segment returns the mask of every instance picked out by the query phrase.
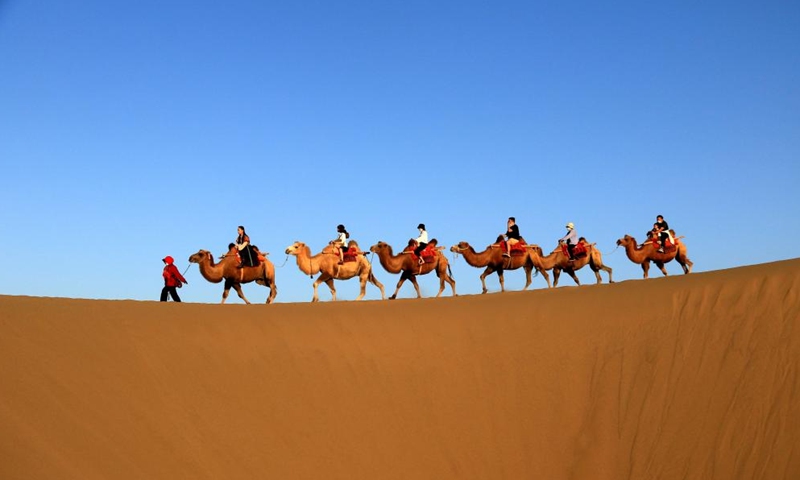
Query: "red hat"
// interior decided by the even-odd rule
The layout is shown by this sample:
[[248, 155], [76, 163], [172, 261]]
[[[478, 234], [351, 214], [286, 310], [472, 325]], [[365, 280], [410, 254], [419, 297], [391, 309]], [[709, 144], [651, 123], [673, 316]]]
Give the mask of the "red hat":
[[174, 263], [174, 259], [170, 256], [167, 256], [163, 258], [162, 261], [167, 264], [172, 264]]

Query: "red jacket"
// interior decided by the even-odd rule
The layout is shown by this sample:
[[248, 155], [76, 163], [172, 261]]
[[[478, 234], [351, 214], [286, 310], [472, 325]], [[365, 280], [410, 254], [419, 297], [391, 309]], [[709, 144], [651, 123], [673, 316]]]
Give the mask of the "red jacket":
[[169, 264], [164, 267], [163, 272], [163, 276], [165, 281], [165, 285], [169, 287], [175, 287], [182, 286], [182, 283], [186, 283], [186, 280], [181, 274], [177, 268], [173, 264]]

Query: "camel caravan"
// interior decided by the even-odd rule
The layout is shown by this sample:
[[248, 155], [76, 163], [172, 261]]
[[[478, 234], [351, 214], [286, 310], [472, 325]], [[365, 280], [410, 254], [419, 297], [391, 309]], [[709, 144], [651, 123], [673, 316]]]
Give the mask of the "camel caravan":
[[[285, 249], [286, 256], [295, 256], [297, 269], [314, 279], [312, 302], [319, 302], [318, 286], [323, 283], [327, 285], [333, 301], [337, 299], [335, 282], [358, 278], [361, 290], [355, 300], [361, 300], [366, 294], [367, 282], [380, 289], [381, 299], [386, 299], [384, 286], [375, 276], [369, 255], [377, 255], [379, 264], [390, 274], [399, 274], [400, 278], [390, 299], [395, 299], [404, 283], [410, 281], [419, 299], [423, 297], [416, 277], [434, 272], [439, 280], [438, 298], [444, 293], [446, 283], [450, 285], [452, 295], [456, 296], [456, 283], [443, 247], [433, 238], [429, 243], [424, 225], [420, 224], [420, 237], [413, 239], [396, 255], [389, 244], [381, 241], [362, 252], [357, 242], [351, 240], [343, 225], [337, 227], [337, 238], [331, 241], [318, 253], [312, 255], [311, 248], [298, 240]], [[468, 265], [484, 270], [480, 275], [483, 295], [488, 292], [486, 277], [497, 274], [501, 292], [505, 292], [504, 272], [523, 269], [526, 279], [523, 290], [528, 290], [534, 274], [542, 274], [549, 288], [556, 288], [563, 271], [578, 285], [582, 285], [575, 273], [587, 265], [595, 275], [597, 284], [602, 283], [601, 271], [607, 274], [609, 283], [613, 283], [612, 268], [604, 264], [602, 255], [596, 244], [578, 236], [572, 223], [566, 225], [567, 233], [547, 256], [539, 245], [526, 243], [513, 217], [509, 217], [507, 232], [498, 236], [495, 242], [479, 252], [464, 240], [449, 248], [456, 258], [462, 256]], [[236, 244], [231, 243], [227, 252], [216, 263], [210, 251], [200, 250], [189, 257], [189, 262], [198, 264], [202, 276], [211, 283], [225, 283], [221, 303], [225, 303], [232, 287], [245, 303], [250, 303], [242, 291], [241, 284], [255, 282], [270, 289], [266, 304], [272, 304], [277, 294], [274, 264], [256, 247], [249, 244], [249, 238], [240, 225]], [[616, 241], [618, 247], [623, 247], [629, 260], [641, 266], [647, 280], [651, 261], [666, 277], [665, 265], [673, 260], [680, 264], [685, 274], [691, 273], [693, 262], [688, 258], [686, 245], [659, 215], [645, 242], [640, 244], [629, 234]]]
[[[482, 284], [482, 293], [488, 293], [484, 278], [496, 272], [500, 282], [501, 292], [505, 292], [504, 283], [504, 271], [522, 268], [526, 274], [526, 282], [523, 290], [527, 289], [532, 282], [532, 274], [534, 270], [545, 278], [549, 288], [557, 287], [560, 274], [563, 270], [580, 286], [580, 281], [574, 273], [588, 264], [595, 274], [599, 285], [602, 281], [599, 270], [607, 272], [609, 279], [609, 283], [613, 283], [612, 276], [612, 269], [603, 264], [601, 253], [594, 244], [589, 244], [582, 236], [575, 247], [572, 260], [565, 245], [560, 245], [548, 255], [544, 256], [540, 246], [533, 244], [526, 244], [523, 238], [511, 248], [508, 256], [503, 255], [505, 241], [500, 238], [480, 253], [476, 252], [467, 242], [462, 242], [451, 247], [451, 252], [462, 255], [468, 264], [474, 267], [486, 268], [480, 277]], [[548, 271], [553, 270], [553, 284], [551, 285]]]

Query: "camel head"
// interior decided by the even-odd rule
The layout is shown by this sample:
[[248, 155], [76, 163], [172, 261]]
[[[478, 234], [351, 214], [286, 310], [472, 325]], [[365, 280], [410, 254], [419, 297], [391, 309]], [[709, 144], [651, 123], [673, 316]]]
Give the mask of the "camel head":
[[190, 256], [188, 260], [191, 263], [199, 263], [208, 258], [210, 258], [211, 254], [210, 252], [202, 249], [196, 253]]
[[376, 244], [371, 246], [369, 250], [374, 253], [378, 253], [378, 254], [382, 251], [389, 249], [390, 250], [391, 248], [387, 243], [380, 241]]
[[623, 238], [620, 239], [616, 242], [618, 246], [622, 246], [626, 247], [630, 244], [632, 244], [636, 245], [636, 243], [635, 239], [631, 236], [626, 234]]
[[298, 255], [302, 250], [306, 248], [306, 245], [302, 242], [297, 241], [293, 243], [293, 244], [286, 248], [285, 253], [289, 255]]
[[468, 242], [462, 241], [455, 245], [450, 248], [451, 252], [455, 253], [459, 253], [470, 248], [470, 246]]

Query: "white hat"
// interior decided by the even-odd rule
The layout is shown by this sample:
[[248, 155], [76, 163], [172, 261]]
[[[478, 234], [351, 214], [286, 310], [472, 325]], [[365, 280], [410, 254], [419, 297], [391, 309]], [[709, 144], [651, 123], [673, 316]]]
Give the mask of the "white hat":
[[574, 224], [571, 222], [570, 222], [566, 224], [566, 228], [570, 229], [574, 229]]

